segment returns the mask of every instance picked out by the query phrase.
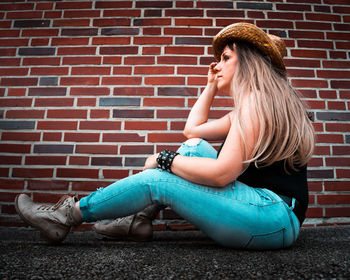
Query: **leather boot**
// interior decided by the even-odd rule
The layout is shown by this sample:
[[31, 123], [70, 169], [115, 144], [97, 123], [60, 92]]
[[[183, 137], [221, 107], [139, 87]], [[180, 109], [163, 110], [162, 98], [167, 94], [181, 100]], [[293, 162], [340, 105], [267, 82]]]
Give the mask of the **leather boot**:
[[152, 222], [156, 217], [162, 208], [156, 204], [154, 204], [149, 206], [142, 211], [136, 214], [121, 218], [119, 218], [108, 224], [103, 224], [99, 223], [95, 224], [92, 228], [97, 233], [120, 240], [128, 240], [140, 242], [152, 241], [153, 235]]
[[41, 232], [41, 235], [51, 244], [57, 244], [64, 240], [64, 239], [71, 229], [72, 226], [76, 226], [82, 223], [82, 218], [75, 206], [78, 198], [65, 195], [54, 205], [45, 205], [33, 202], [30, 197], [24, 194], [21, 194], [16, 197], [15, 204], [16, 211], [24, 221]]

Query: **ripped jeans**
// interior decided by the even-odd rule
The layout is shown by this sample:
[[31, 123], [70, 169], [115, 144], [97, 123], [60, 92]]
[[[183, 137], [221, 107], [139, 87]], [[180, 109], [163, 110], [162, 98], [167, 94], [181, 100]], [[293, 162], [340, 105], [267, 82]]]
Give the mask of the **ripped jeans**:
[[[134, 175], [130, 176], [98, 190], [80, 200], [80, 207], [84, 221], [89, 222], [126, 216], [139, 212], [151, 204], [156, 203], [168, 206], [219, 244], [227, 247], [257, 249], [276, 249], [288, 247], [294, 243], [298, 236], [300, 227], [299, 222], [292, 210], [279, 196], [270, 190], [250, 187], [238, 181], [233, 182], [224, 187], [210, 187], [193, 183], [173, 174], [157, 169], [149, 169]], [[217, 158], [217, 152], [206, 140], [200, 140], [195, 145], [189, 145], [185, 141], [177, 151], [185, 156]]]

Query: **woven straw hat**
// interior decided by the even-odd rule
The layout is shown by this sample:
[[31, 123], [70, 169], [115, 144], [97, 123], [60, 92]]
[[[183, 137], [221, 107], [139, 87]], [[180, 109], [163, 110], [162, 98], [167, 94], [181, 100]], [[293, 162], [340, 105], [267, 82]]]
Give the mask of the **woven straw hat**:
[[213, 49], [215, 57], [219, 62], [222, 51], [228, 42], [237, 41], [243, 41], [248, 42], [252, 44], [256, 47], [265, 55], [269, 56], [271, 60], [272, 64], [278, 67], [282, 72], [286, 71], [285, 65], [282, 58], [286, 55], [286, 47], [284, 41], [280, 37], [273, 35], [265, 33], [264, 31], [253, 24], [243, 22], [239, 22], [228, 26], [224, 28], [214, 37], [213, 42]]

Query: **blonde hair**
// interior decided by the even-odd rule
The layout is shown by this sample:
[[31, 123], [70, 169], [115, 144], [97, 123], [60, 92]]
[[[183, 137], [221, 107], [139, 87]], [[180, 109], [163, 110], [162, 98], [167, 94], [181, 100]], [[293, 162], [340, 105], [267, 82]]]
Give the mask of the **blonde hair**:
[[[258, 117], [259, 127], [259, 131], [257, 141], [251, 155], [245, 154], [245, 163], [253, 163], [258, 167], [271, 165], [275, 162], [284, 160], [285, 166], [295, 170], [307, 164], [313, 154], [315, 142], [314, 130], [305, 107], [297, 92], [292, 87], [289, 83], [284, 73], [282, 73], [270, 63], [269, 59], [265, 57], [255, 48], [245, 43], [237, 43], [228, 46], [232, 49], [235, 45], [238, 57], [238, 61], [233, 80], [232, 85], [234, 104], [239, 116], [242, 111], [242, 106], [243, 98], [249, 97], [249, 109], [253, 117]], [[244, 134], [244, 124], [241, 118], [239, 117], [237, 119], [243, 141], [243, 145], [246, 152], [246, 146]]]

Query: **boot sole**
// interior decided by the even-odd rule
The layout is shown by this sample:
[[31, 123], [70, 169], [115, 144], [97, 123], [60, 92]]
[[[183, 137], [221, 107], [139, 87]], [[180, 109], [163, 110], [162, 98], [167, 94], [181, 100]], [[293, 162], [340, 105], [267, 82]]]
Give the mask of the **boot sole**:
[[33, 224], [28, 220], [24, 217], [19, 209], [18, 205], [18, 201], [19, 195], [17, 195], [15, 199], [15, 207], [16, 211], [23, 221], [30, 225], [32, 227], [40, 231], [40, 236], [45, 239], [48, 243], [52, 245], [56, 245], [60, 243], [67, 235], [66, 234], [62, 240], [54, 240], [48, 236], [46, 232], [43, 230], [42, 230]]

